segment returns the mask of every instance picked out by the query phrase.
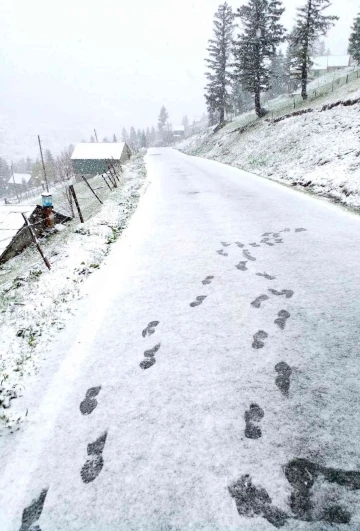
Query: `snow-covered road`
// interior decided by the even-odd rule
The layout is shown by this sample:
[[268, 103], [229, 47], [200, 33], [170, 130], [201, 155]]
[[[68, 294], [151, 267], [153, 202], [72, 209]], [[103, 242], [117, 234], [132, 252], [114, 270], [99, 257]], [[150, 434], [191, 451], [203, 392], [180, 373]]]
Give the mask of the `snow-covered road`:
[[343, 529], [360, 530], [360, 334], [360, 217], [339, 207], [216, 162], [189, 157], [170, 149], [151, 149], [147, 156], [149, 185], [130, 224], [103, 267], [90, 278], [89, 293], [73, 323], [58, 337], [47, 373], [40, 374], [30, 397], [32, 414], [21, 432], [0, 441], [3, 451], [0, 460], [0, 531], [174, 531], [187, 530], [226, 531], [269, 530], [275, 527], [294, 530], [332, 530], [331, 522], [347, 522]]

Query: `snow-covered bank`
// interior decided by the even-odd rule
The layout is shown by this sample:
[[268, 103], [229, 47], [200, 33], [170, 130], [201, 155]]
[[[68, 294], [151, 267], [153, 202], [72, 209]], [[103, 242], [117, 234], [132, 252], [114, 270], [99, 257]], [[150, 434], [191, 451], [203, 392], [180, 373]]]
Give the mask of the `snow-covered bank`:
[[304, 187], [319, 195], [326, 196], [356, 208], [360, 208], [360, 105], [340, 106], [322, 111], [323, 106], [341, 100], [360, 98], [360, 80], [357, 80], [334, 91], [332, 95], [308, 104], [314, 112], [285, 119], [277, 123], [264, 119], [243, 124], [240, 119], [237, 129], [234, 122], [223, 128], [215, 134], [210, 130], [205, 133], [191, 137], [178, 146], [183, 152], [220, 161], [274, 180], [285, 182], [294, 186]]
[[0, 359], [0, 432], [3, 427], [12, 428], [20, 422], [22, 417], [11, 405], [11, 400], [19, 396], [26, 385], [27, 377], [39, 369], [50, 344], [57, 332], [66, 326], [66, 321], [72, 317], [76, 311], [76, 301], [82, 298], [87, 277], [97, 270], [111, 249], [111, 245], [121, 235], [137, 205], [141, 193], [144, 187], [146, 173], [143, 157], [138, 156], [124, 167], [124, 176], [123, 185], [111, 193], [98, 214], [82, 225], [75, 221], [66, 226], [55, 236], [42, 242], [43, 249], [50, 261], [52, 268], [49, 273], [33, 246], [0, 267], [0, 324], [2, 345]]

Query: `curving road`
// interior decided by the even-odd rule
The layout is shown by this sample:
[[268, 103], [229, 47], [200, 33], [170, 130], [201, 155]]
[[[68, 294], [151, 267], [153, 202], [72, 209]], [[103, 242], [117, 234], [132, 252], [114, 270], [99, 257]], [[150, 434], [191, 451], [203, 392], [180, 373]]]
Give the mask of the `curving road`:
[[195, 530], [218, 531], [334, 529], [333, 524], [345, 523], [344, 529], [360, 530], [360, 331], [360, 218], [340, 207], [224, 165], [164, 149], [149, 149], [147, 164], [150, 183], [129, 226], [102, 269], [91, 277], [88, 295], [71, 325], [60, 335], [49, 356], [48, 369], [39, 376], [27, 398], [30, 408], [29, 422], [4, 447], [0, 461], [0, 531], [172, 531]]

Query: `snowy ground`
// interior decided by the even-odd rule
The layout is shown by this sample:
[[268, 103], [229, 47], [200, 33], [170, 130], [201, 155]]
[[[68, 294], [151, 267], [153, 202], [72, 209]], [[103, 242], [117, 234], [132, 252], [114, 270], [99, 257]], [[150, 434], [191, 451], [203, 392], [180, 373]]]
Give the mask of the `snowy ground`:
[[[91, 219], [82, 224], [77, 220], [60, 227], [57, 234], [41, 241], [41, 245], [51, 264], [51, 272], [47, 270], [35, 247], [28, 248], [20, 255], [0, 267], [0, 318], [1, 340], [0, 369], [0, 433], [13, 428], [21, 422], [26, 414], [27, 408], [17, 408], [17, 400], [11, 400], [22, 394], [31, 384], [31, 378], [41, 367], [50, 345], [55, 339], [58, 333], [76, 313], [77, 301], [86, 294], [87, 278], [98, 270], [111, 249], [111, 245], [115, 242], [126, 226], [129, 218], [136, 207], [144, 183], [145, 173], [143, 159], [139, 157], [125, 166], [121, 187], [110, 194], [102, 207], [95, 205], [98, 213]], [[84, 209], [84, 214], [88, 217], [89, 212]], [[55, 195], [55, 202], [61, 199]], [[86, 188], [79, 192], [86, 193]]]
[[360, 399], [359, 360], [360, 217], [331, 204], [217, 162], [187, 156], [169, 149], [152, 149], [147, 156], [149, 186], [122, 237], [114, 245], [106, 266], [89, 279], [90, 288], [77, 314], [52, 343], [47, 370], [40, 372], [25, 402], [31, 406], [22, 430], [0, 440], [0, 530], [5, 531], [34, 528], [49, 531], [185, 531], [265, 531], [281, 527], [293, 531], [360, 530]]
[[308, 104], [315, 112], [287, 119], [278, 123], [270, 123], [264, 120], [251, 121], [252, 126], [245, 133], [236, 130], [249, 123], [250, 118], [248, 113], [237, 121], [223, 128], [215, 135], [209, 132], [191, 137], [178, 146], [186, 153], [202, 156], [220, 161], [269, 178], [306, 188], [314, 193], [335, 199], [353, 207], [360, 207], [360, 146], [359, 142], [360, 126], [359, 104], [347, 107], [341, 106], [321, 113], [322, 106], [334, 101], [360, 98], [360, 80], [356, 80], [334, 91], [334, 93]]

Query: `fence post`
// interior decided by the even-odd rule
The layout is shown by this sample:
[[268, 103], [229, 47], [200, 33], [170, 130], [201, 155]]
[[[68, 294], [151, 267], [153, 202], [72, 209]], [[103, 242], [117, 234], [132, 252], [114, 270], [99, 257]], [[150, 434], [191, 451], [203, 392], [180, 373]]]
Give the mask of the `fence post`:
[[22, 213], [22, 215], [26, 225], [28, 228], [31, 235], [32, 239], [36, 246], [45, 263], [49, 270], [51, 269], [51, 266], [48, 260], [44, 254], [40, 246], [36, 236], [31, 226], [25, 213]]
[[114, 187], [116, 188], [118, 187], [116, 182], [116, 178], [114, 177], [113, 177], [109, 161], [106, 159], [105, 158], [108, 169], [109, 173], [111, 176], [113, 180]]
[[77, 208], [79, 216], [81, 223], [84, 223], [84, 221], [80, 208], [76, 195], [75, 190], [73, 184], [69, 185], [69, 190], [70, 190], [72, 195], [74, 199], [75, 204]]
[[349, 74], [347, 74], [346, 79], [346, 85], [348, 82], [349, 78]]
[[113, 170], [114, 173], [118, 181], [119, 183], [120, 181], [120, 180], [118, 176], [113, 163], [112, 160], [109, 159], [109, 161]]
[[88, 182], [84, 175], [82, 177], [85, 182], [91, 191], [101, 204], [103, 204], [103, 203], [99, 197], [97, 195], [91, 186]]
[[106, 184], [110, 190], [111, 192], [111, 188], [106, 179], [103, 173], [102, 176]]

